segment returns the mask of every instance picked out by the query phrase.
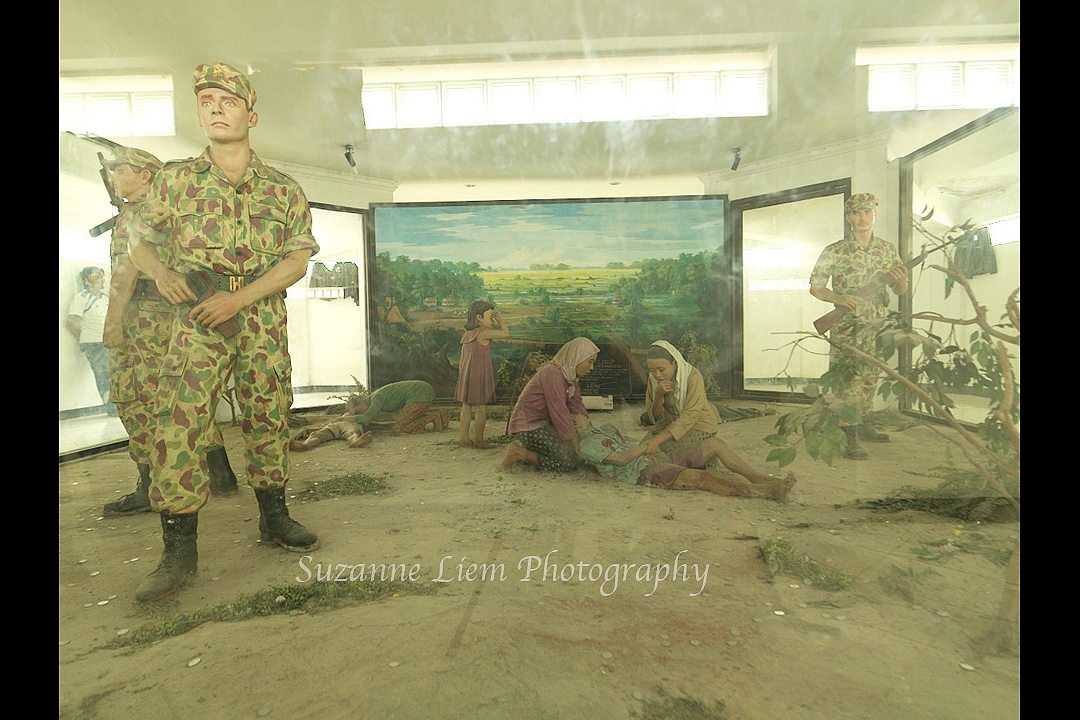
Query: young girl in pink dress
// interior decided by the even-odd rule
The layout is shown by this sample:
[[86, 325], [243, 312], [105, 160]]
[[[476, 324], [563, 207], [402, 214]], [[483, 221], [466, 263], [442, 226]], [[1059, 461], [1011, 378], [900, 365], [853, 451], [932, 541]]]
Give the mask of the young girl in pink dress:
[[[486, 424], [486, 406], [495, 402], [495, 384], [489, 343], [493, 339], [506, 339], [510, 337], [508, 326], [490, 302], [477, 299], [468, 309], [464, 335], [461, 340], [461, 353], [455, 399], [462, 403], [459, 425], [459, 446], [465, 447], [487, 448], [484, 435]], [[470, 439], [470, 422], [474, 419], [474, 438]]]

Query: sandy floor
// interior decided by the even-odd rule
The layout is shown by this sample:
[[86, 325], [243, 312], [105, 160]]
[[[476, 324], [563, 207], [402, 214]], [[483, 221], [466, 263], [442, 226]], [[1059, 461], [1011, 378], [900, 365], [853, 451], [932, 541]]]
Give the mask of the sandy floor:
[[[858, 508], [855, 501], [882, 497], [902, 485], [936, 486], [937, 481], [917, 474], [946, 462], [946, 442], [922, 426], [893, 434], [893, 443], [867, 446], [873, 459], [828, 467], [801, 454], [791, 467], [800, 479], [786, 503], [618, 485], [586, 475], [555, 476], [524, 469], [500, 471], [501, 449], [461, 450], [454, 422], [446, 433], [404, 437], [377, 435], [373, 445], [352, 451], [338, 441], [294, 457], [290, 512], [320, 535], [321, 547], [307, 558], [258, 544], [258, 511], [252, 491], [210, 501], [200, 514], [200, 573], [165, 609], [178, 612], [214, 605], [273, 586], [294, 584], [316, 565], [406, 564], [431, 594], [408, 594], [342, 609], [203, 626], [143, 648], [117, 647], [113, 641], [156, 617], [132, 597], [140, 580], [155, 568], [162, 547], [157, 515], [102, 519], [101, 505], [130, 490], [136, 474], [125, 453], [114, 452], [59, 466], [59, 714], [61, 718], [639, 718], [663, 694], [725, 705], [724, 718], [759, 720], [798, 718], [994, 719], [1019, 716], [1019, 658], [979, 657], [970, 642], [987, 631], [1000, 601], [1005, 570], [979, 552], [944, 553], [942, 560], [921, 560], [918, 550], [953, 546], [1008, 551], [1019, 536], [1019, 524], [975, 524], [915, 512], [887, 515]], [[761, 541], [782, 536], [816, 560], [855, 578], [849, 589], [830, 593], [797, 577], [772, 576], [757, 552]], [[387, 477], [390, 488], [379, 494], [300, 502], [309, 483], [358, 470]], [[768, 416], [725, 424], [720, 435], [763, 470], [774, 418]], [[594, 414], [594, 422], [612, 422], [637, 438], [638, 407]], [[234, 468], [243, 468], [240, 431], [224, 429]], [[505, 422], [491, 421], [488, 437], [503, 433]], [[473, 562], [488, 579], [464, 576]], [[677, 578], [654, 579], [675, 564]], [[618, 585], [603, 577], [619, 570]]]

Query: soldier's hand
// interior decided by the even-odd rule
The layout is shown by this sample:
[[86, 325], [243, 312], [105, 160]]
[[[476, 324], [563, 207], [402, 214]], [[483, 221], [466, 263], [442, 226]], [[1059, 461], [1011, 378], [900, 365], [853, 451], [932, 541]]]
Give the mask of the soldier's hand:
[[219, 290], [208, 298], [194, 307], [188, 315], [192, 320], [212, 329], [224, 322], [236, 316], [243, 307], [243, 302], [236, 299], [236, 294]]
[[889, 283], [895, 293], [902, 294], [908, 289], [908, 282], [909, 270], [904, 264], [900, 264], [890, 270], [889, 275], [890, 279]]
[[122, 326], [106, 323], [103, 333], [103, 345], [108, 348], [112, 348], [121, 345], [124, 339], [124, 332]]
[[845, 307], [851, 310], [855, 310], [862, 299], [855, 295], [837, 294], [833, 301], [835, 305]]
[[154, 279], [159, 292], [173, 305], [177, 305], [195, 301], [199, 298], [190, 290], [182, 274], [171, 271], [165, 271]]

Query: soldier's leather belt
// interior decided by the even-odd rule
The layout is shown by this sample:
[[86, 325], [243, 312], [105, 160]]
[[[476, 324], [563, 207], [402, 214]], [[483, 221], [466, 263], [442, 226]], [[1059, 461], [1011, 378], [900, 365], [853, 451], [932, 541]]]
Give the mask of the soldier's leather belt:
[[230, 292], [235, 292], [243, 288], [248, 284], [258, 279], [259, 275], [228, 275], [211, 272], [207, 272], [215, 290]]

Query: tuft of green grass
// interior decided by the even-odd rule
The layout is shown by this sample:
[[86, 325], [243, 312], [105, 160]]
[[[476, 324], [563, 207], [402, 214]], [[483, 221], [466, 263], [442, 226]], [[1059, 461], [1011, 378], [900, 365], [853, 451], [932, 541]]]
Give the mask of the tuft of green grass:
[[[886, 512], [919, 511], [970, 521], [991, 522], [1015, 522], [1019, 520], [1019, 513], [1009, 500], [988, 487], [987, 477], [970, 469], [956, 467], [952, 463], [933, 468], [925, 472], [910, 474], [942, 480], [936, 488], [922, 488], [911, 486], [902, 486], [884, 498], [867, 501], [860, 504], [860, 508]], [[1008, 480], [1002, 483], [1008, 492], [1018, 501], [1020, 497], [1019, 482]]]
[[853, 578], [845, 573], [829, 570], [808, 556], [800, 553], [792, 542], [779, 538], [770, 538], [759, 543], [759, 553], [768, 566], [772, 575], [783, 574], [810, 581], [814, 588], [829, 590], [843, 590], [851, 584]]
[[436, 590], [433, 586], [384, 581], [363, 581], [359, 582], [314, 582], [301, 585], [275, 586], [251, 594], [240, 593], [234, 601], [188, 611], [172, 613], [156, 619], [113, 641], [117, 647], [145, 645], [166, 638], [180, 635], [208, 622], [236, 622], [258, 617], [287, 614], [297, 611], [314, 612], [369, 602], [388, 596], [411, 594], [432, 594]]
[[632, 711], [633, 717], [645, 720], [726, 720], [725, 705], [724, 701], [715, 701], [711, 707], [695, 698], [672, 696], [661, 687], [657, 687], [656, 692], [660, 698], [654, 700], [650, 699], [644, 701], [641, 712]]
[[304, 499], [312, 499], [317, 500], [336, 497], [359, 495], [376, 493], [389, 487], [384, 477], [374, 477], [361, 472], [354, 472], [320, 481], [308, 483], [304, 493]]

